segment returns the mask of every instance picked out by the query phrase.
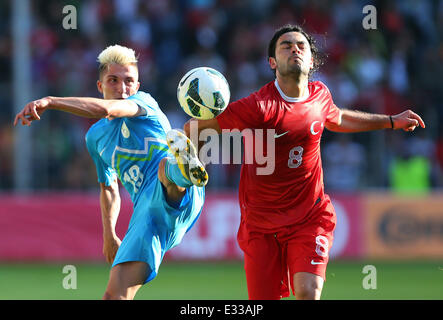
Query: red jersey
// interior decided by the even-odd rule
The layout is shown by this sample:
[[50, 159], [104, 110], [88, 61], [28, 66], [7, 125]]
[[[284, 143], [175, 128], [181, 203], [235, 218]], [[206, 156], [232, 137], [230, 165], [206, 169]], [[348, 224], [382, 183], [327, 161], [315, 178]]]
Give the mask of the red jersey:
[[[271, 230], [298, 223], [307, 217], [315, 205], [325, 199], [322, 166], [320, 152], [320, 142], [325, 123], [329, 122], [339, 124], [340, 111], [334, 103], [327, 87], [320, 81], [308, 83], [309, 96], [302, 100], [286, 97], [278, 87], [277, 81], [273, 81], [247, 97], [229, 104], [225, 111], [217, 117], [218, 122], [221, 129], [237, 129], [241, 131], [248, 128], [253, 129], [275, 129], [275, 170], [269, 175], [257, 175], [257, 168], [265, 166], [255, 163], [242, 163], [239, 191], [239, 198], [243, 221], [252, 226], [267, 230]], [[265, 131], [262, 143], [266, 146], [267, 140]], [[245, 150], [245, 154], [251, 151]]]

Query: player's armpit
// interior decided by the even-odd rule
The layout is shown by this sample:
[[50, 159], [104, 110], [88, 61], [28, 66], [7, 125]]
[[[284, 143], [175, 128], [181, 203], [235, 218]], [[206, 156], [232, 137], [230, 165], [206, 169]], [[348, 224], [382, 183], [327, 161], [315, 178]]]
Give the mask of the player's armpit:
[[340, 132], [340, 124], [338, 124], [326, 122], [325, 125], [326, 129], [328, 129], [330, 131], [336, 132]]

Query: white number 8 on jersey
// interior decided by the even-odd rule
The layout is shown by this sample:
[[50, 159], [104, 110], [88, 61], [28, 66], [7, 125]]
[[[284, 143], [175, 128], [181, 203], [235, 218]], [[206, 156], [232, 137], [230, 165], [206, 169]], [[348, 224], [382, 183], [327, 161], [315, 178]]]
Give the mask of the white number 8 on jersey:
[[292, 148], [289, 153], [288, 167], [291, 168], [298, 168], [302, 163], [302, 157], [304, 149], [300, 146], [299, 146]]
[[315, 250], [318, 255], [322, 257], [328, 257], [329, 245], [328, 239], [324, 236], [318, 235], [315, 240], [317, 245]]

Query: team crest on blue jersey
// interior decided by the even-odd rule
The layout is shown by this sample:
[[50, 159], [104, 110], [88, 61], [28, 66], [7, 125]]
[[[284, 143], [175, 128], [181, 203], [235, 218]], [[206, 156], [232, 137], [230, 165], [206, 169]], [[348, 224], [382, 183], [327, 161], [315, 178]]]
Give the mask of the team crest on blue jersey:
[[130, 134], [130, 132], [124, 120], [122, 123], [121, 130], [121, 132], [124, 138], [129, 138]]

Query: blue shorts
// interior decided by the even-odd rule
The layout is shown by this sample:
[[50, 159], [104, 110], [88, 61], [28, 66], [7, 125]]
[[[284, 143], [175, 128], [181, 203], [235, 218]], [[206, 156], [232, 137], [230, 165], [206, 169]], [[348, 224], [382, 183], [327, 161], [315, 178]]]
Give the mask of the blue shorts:
[[123, 262], [136, 261], [141, 261], [145, 262], [149, 265], [150, 270], [144, 284], [155, 278], [164, 255], [167, 251], [180, 243], [185, 233], [194, 225], [200, 214], [203, 206], [205, 195], [205, 191], [204, 187], [191, 186], [187, 189], [186, 193], [181, 202], [174, 205], [167, 202], [166, 197], [166, 190], [158, 179], [154, 179], [156, 180], [142, 191], [129, 223], [128, 229], [116, 254], [112, 267]]

